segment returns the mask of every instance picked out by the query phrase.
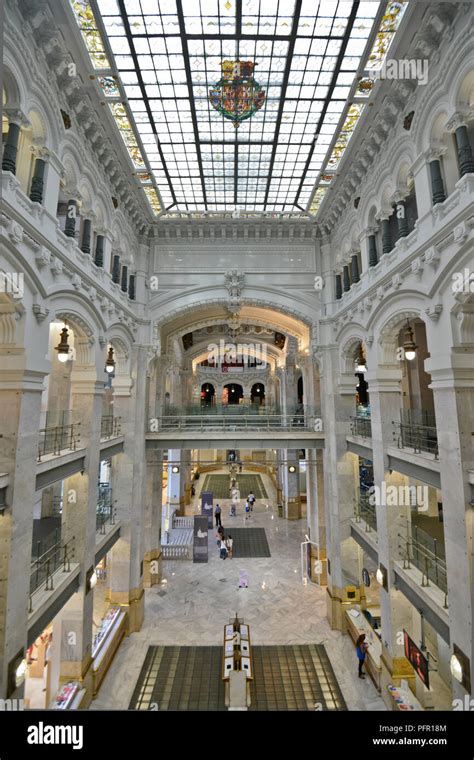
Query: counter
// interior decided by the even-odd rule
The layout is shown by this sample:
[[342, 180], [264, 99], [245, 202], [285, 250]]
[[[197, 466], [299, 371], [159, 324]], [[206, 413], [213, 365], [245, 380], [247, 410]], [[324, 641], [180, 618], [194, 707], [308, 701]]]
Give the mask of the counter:
[[102, 625], [98, 633], [95, 637], [92, 652], [93, 662], [92, 666], [93, 672], [93, 696], [97, 696], [96, 695], [123, 637], [125, 636], [127, 627], [127, 613], [119, 608], [112, 608], [107, 614], [103, 620]]
[[377, 635], [365, 617], [359, 606], [357, 605], [345, 613], [348, 631], [355, 645], [358, 638], [363, 632], [366, 636], [366, 640], [369, 645], [365, 662], [365, 669], [379, 692], [381, 689], [381, 666], [380, 661], [382, 650], [381, 642]]

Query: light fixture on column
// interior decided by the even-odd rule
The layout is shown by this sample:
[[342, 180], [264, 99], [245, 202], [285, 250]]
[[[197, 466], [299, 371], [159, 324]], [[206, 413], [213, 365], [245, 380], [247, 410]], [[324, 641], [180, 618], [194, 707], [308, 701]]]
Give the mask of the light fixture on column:
[[367, 373], [367, 368], [363, 350], [362, 342], [360, 342], [358, 349], [358, 354], [356, 362], [356, 373]]
[[58, 345], [54, 348], [58, 353], [58, 359], [61, 363], [65, 363], [68, 359], [70, 350], [70, 347], [68, 341], [69, 334], [66, 323], [65, 324], [61, 331], [60, 336], [60, 341]]
[[116, 365], [116, 363], [114, 359], [114, 350], [112, 346], [109, 346], [108, 353], [105, 366], [105, 371], [110, 374], [113, 373]]
[[453, 654], [450, 660], [450, 670], [452, 675], [454, 679], [460, 683], [462, 683], [463, 674], [463, 670], [462, 665], [457, 655]]
[[376, 579], [380, 586], [387, 590], [388, 590], [388, 576], [386, 568], [381, 564], [380, 564], [376, 571], [375, 575]]
[[296, 467], [294, 465], [290, 465], [288, 468], [289, 472], [291, 473], [295, 473], [296, 471]]
[[404, 353], [405, 358], [409, 361], [411, 361], [415, 358], [417, 346], [414, 341], [413, 330], [410, 325], [407, 319], [407, 328], [403, 345]]
[[453, 678], [465, 688], [469, 694], [471, 691], [471, 667], [469, 658], [464, 653], [454, 642], [453, 644], [453, 653], [450, 659], [450, 671]]
[[24, 682], [26, 676], [27, 668], [27, 663], [26, 659], [22, 659], [18, 666], [16, 667], [15, 674], [15, 684], [18, 689]]
[[175, 474], [179, 473], [179, 466], [175, 465], [173, 465], [172, 468], [172, 473]]

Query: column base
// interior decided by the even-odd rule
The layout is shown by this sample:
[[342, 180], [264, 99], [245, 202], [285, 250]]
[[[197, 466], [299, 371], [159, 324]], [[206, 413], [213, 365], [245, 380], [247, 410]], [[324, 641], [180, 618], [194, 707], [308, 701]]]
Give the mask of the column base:
[[[314, 583], [318, 583], [322, 586], [327, 586], [328, 581], [327, 578], [327, 558], [325, 549], [319, 548], [319, 552], [315, 546], [311, 545], [311, 581]], [[314, 567], [315, 562], [319, 560], [322, 564], [322, 571], [320, 575], [315, 572]]]
[[[347, 586], [343, 588], [335, 587], [330, 588], [328, 585], [326, 592], [327, 616], [330, 625], [333, 630], [339, 630], [343, 632], [347, 632], [347, 626], [345, 616], [345, 612], [356, 605], [360, 605], [362, 600], [360, 587]], [[354, 593], [354, 598], [349, 598], [348, 592]]]
[[412, 692], [416, 695], [416, 677], [413, 668], [405, 657], [392, 657], [389, 653], [386, 647], [382, 643], [382, 654], [380, 659], [381, 669], [380, 683], [381, 689], [381, 696], [387, 709], [391, 710], [395, 710], [394, 702], [390, 696], [387, 688], [389, 684], [400, 686], [402, 678], [407, 681]]
[[144, 588], [149, 588], [160, 583], [162, 575], [162, 555], [161, 548], [157, 548], [145, 553], [144, 557], [143, 580], [143, 584]]
[[109, 589], [107, 599], [112, 605], [119, 606], [128, 612], [128, 620], [127, 635], [140, 630], [142, 626], [144, 618], [144, 603], [145, 599], [143, 586], [126, 591], [120, 592]]
[[85, 691], [80, 704], [80, 709], [87, 709], [92, 702], [94, 689], [92, 664], [93, 660], [89, 652], [84, 658], [82, 662], [76, 661], [61, 661], [60, 666], [59, 685], [60, 687], [67, 682], [72, 680], [77, 681]]
[[288, 520], [300, 520], [302, 515], [301, 510], [301, 503], [299, 499], [287, 499], [286, 504], [286, 516]]

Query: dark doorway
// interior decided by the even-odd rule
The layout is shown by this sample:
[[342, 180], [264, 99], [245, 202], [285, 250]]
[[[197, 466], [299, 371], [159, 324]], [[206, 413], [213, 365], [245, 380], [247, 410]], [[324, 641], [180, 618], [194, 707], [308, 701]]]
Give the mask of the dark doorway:
[[255, 383], [251, 389], [251, 404], [258, 406], [265, 404], [265, 386], [261, 383]]
[[243, 397], [243, 389], [241, 385], [232, 383], [224, 386], [224, 390], [227, 390], [227, 403], [230, 405], [238, 405]]
[[204, 383], [201, 387], [201, 406], [205, 407], [209, 407], [215, 404], [215, 389], [213, 385], [209, 383]]

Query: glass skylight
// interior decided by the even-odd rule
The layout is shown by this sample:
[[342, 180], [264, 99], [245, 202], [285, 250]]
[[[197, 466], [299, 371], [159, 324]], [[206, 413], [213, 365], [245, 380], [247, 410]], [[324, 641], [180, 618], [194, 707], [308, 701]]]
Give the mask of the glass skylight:
[[[365, 105], [351, 100], [352, 88], [366, 61], [361, 61], [377, 17], [379, 33], [372, 51], [374, 64], [386, 52], [403, 10], [394, 9], [381, 28], [379, 11], [388, 3], [341, 0], [210, 0], [91, 0], [92, 18], [87, 20], [92, 31], [106, 32], [111, 70], [98, 80], [138, 173], [151, 169], [162, 199], [162, 210], [223, 212], [236, 210], [278, 212], [313, 212], [326, 191], [314, 193], [322, 172], [336, 168]], [[237, 129], [209, 103], [209, 90], [220, 80], [222, 60], [250, 60], [255, 63], [254, 77], [266, 94], [263, 107]], [[371, 90], [360, 85], [356, 98], [369, 97]], [[328, 157], [339, 123], [344, 125]], [[116, 75], [126, 99], [117, 96]], [[144, 150], [142, 154], [134, 133], [135, 127]], [[74, 6], [88, 6], [71, 0]]]

